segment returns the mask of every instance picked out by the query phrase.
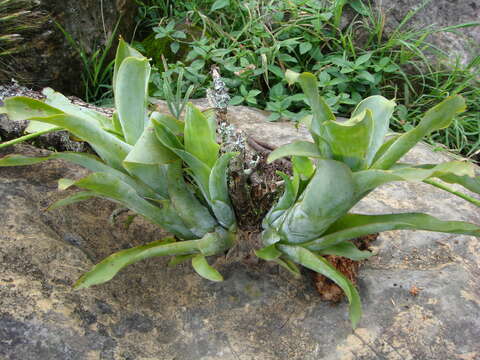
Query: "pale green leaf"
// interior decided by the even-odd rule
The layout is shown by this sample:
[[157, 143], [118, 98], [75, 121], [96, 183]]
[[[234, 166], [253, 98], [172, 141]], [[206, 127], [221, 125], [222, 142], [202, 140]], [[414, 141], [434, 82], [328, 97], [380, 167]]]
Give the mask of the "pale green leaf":
[[304, 156], [308, 157], [321, 158], [322, 156], [318, 149], [317, 145], [313, 143], [306, 141], [294, 141], [294, 142], [284, 145], [276, 149], [269, 154], [267, 161], [270, 163], [276, 160], [284, 157], [295, 156]]
[[278, 245], [279, 250], [286, 254], [290, 259], [301, 265], [321, 274], [334, 282], [343, 290], [347, 297], [350, 304], [350, 319], [353, 327], [355, 329], [361, 317], [362, 310], [360, 298], [357, 290], [347, 278], [330, 264], [328, 261], [321, 257], [302, 247], [298, 246]]
[[346, 241], [340, 243], [321, 250], [316, 253], [322, 255], [332, 255], [345, 257], [355, 261], [360, 261], [368, 258], [372, 256], [372, 253], [368, 251], [364, 251], [360, 250], [351, 242]]
[[146, 58], [141, 59], [132, 57], [129, 57], [123, 60], [118, 72], [115, 87], [115, 105], [122, 128], [125, 139], [128, 144], [134, 145], [143, 132], [145, 127], [146, 121], [147, 99], [148, 93], [148, 85], [151, 68]]
[[223, 281], [223, 277], [218, 271], [208, 264], [206, 258], [202, 254], [198, 254], [192, 258], [192, 265], [195, 271], [202, 277], [215, 282]]

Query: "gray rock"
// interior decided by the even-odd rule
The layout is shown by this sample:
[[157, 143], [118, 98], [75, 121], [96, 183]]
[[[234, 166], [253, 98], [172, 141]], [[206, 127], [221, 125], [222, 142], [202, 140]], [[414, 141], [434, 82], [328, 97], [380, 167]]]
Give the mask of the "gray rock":
[[[320, 300], [306, 271], [303, 279], [296, 280], [279, 268], [263, 263], [254, 266], [241, 263], [224, 264], [220, 269], [226, 281], [213, 284], [197, 276], [188, 264], [172, 268], [166, 267], [167, 259], [158, 258], [131, 265], [107, 284], [75, 292], [70, 286], [84, 272], [101, 259], [114, 251], [148, 242], [163, 236], [161, 231], [137, 217], [127, 229], [120, 221], [114, 226], [107, 220], [116, 205], [98, 198], [53, 211], [44, 211], [47, 206], [64, 195], [56, 190], [56, 180], [63, 177], [77, 178], [86, 174], [85, 170], [59, 160], [29, 167], [0, 168], [0, 357], [7, 359], [174, 359], [178, 360], [319, 359], [333, 360], [348, 359], [435, 360], [480, 358], [479, 276], [480, 241], [476, 238], [419, 231], [399, 231], [382, 233], [374, 245], [379, 254], [364, 264], [360, 272], [359, 287], [364, 306], [364, 315], [357, 331], [351, 331], [346, 302], [334, 306]], [[472, 205], [425, 184], [394, 183], [380, 188], [359, 204], [356, 211], [368, 213], [420, 210], [442, 218], [468, 221], [480, 224], [480, 211]], [[261, 111], [236, 108], [229, 112], [232, 122], [260, 141], [273, 145], [305, 136], [304, 130], [295, 131], [292, 124], [264, 123], [265, 115]], [[438, 162], [448, 158], [444, 153], [434, 153], [423, 145], [414, 149], [405, 160], [413, 162]], [[33, 155], [44, 152], [27, 146], [7, 150]], [[416, 297], [409, 292], [413, 285], [420, 290]]]
[[385, 33], [387, 36], [393, 33], [409, 12], [420, 9], [407, 23], [403, 25], [403, 30], [412, 29], [419, 30], [431, 25], [435, 29], [439, 29], [466, 23], [478, 23], [473, 27], [468, 27], [448, 32], [438, 32], [431, 35], [427, 40], [445, 52], [448, 64], [454, 62], [457, 55], [464, 64], [480, 54], [480, 26], [478, 25], [480, 18], [480, 0], [460, 0], [456, 1], [444, 0], [438, 0], [428, 1], [426, 5], [422, 8], [423, 1], [413, 0], [375, 0], [373, 2], [381, 13], [385, 15]]

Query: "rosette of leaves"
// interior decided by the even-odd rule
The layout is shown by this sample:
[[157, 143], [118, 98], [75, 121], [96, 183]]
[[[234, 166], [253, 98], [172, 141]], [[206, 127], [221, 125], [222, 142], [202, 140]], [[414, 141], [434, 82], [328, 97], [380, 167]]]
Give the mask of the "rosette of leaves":
[[40, 101], [24, 97], [15, 97], [6, 99], [0, 111], [7, 114], [11, 120], [30, 120], [28, 131], [34, 133], [60, 129], [69, 131], [73, 136], [89, 143], [98, 155], [66, 152], [35, 158], [16, 155], [10, 155], [0, 159], [0, 166], [29, 165], [52, 159], [63, 159], [81, 165], [93, 172], [81, 180], [59, 179], [59, 189], [75, 186], [83, 190], [51, 205], [51, 209], [70, 204], [93, 197], [103, 197], [121, 204], [168, 231], [172, 236], [147, 244], [118, 252], [106, 258], [81, 277], [74, 286], [78, 289], [109, 281], [125, 266], [144, 259], [156, 256], [173, 256], [171, 263], [175, 264], [185, 260], [191, 260], [193, 267], [201, 276], [214, 281], [223, 280], [218, 271], [208, 264], [206, 257], [224, 252], [232, 246], [236, 231], [236, 220], [228, 195], [226, 169], [234, 153], [220, 154], [219, 146], [216, 142], [216, 124], [213, 112], [202, 112], [189, 103], [186, 107], [184, 121], [156, 112], [149, 114], [147, 107], [147, 88], [150, 71], [149, 61], [121, 39], [116, 55], [113, 84], [116, 110], [112, 119], [92, 110], [75, 106], [64, 96], [50, 89], [44, 92], [47, 100]]
[[309, 73], [300, 74], [289, 71], [286, 77], [291, 83], [298, 82], [302, 88], [312, 110], [312, 115], [305, 120], [314, 142], [299, 141], [288, 144], [273, 151], [268, 158], [270, 162], [286, 156], [293, 158], [293, 177], [280, 173], [284, 180], [285, 186], [283, 195], [264, 218], [262, 240], [264, 247], [256, 253], [260, 258], [277, 262], [295, 274], [299, 274], [298, 264], [317, 272], [332, 280], [345, 292], [350, 304], [350, 319], [354, 328], [361, 317], [361, 305], [359, 295], [352, 283], [328, 262], [322, 255], [338, 255], [354, 260], [366, 259], [372, 254], [367, 251], [361, 251], [350, 241], [355, 238], [383, 231], [401, 229], [413, 229], [480, 236], [480, 227], [474, 224], [458, 221], [444, 221], [423, 213], [411, 213], [368, 215], [351, 213], [350, 209], [377, 186], [394, 181], [421, 181], [451, 192], [479, 206], [480, 200], [451, 188], [449, 184], [458, 184], [473, 192], [480, 194], [480, 177], [475, 177], [474, 166], [468, 162], [452, 161], [440, 164], [409, 165], [399, 162], [400, 158], [425, 136], [433, 131], [448, 127], [454, 116], [464, 110], [465, 104], [462, 96], [451, 96], [426, 112], [418, 126], [403, 134], [394, 136], [385, 141], [395, 103], [381, 96], [370, 96], [359, 103], [348, 120], [343, 122], [336, 119], [329, 107], [319, 94], [315, 76]]

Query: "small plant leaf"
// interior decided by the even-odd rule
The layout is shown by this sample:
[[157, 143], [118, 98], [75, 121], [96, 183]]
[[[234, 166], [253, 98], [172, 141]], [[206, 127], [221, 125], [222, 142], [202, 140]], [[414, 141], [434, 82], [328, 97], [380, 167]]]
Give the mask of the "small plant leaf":
[[325, 259], [302, 247], [298, 246], [278, 245], [279, 249], [289, 257], [290, 259], [299, 264], [323, 275], [334, 282], [343, 290], [347, 297], [350, 304], [350, 319], [353, 327], [355, 329], [361, 317], [361, 302], [358, 292], [352, 283], [341, 273], [337, 270]]
[[209, 178], [209, 191], [212, 209], [214, 213], [221, 225], [228, 229], [235, 223], [235, 214], [231, 205], [227, 180], [228, 169], [228, 165], [231, 159], [237, 155], [237, 153], [225, 153], [217, 160], [211, 171]]
[[82, 201], [89, 199], [93, 197], [97, 197], [97, 195], [95, 192], [85, 191], [81, 191], [83, 192], [78, 192], [74, 194], [63, 199], [57, 201], [48, 207], [48, 210], [53, 210], [63, 206], [69, 205], [77, 202]]
[[267, 161], [270, 163], [276, 160], [284, 157], [295, 156], [304, 156], [308, 157], [321, 158], [322, 156], [318, 149], [317, 145], [313, 143], [306, 141], [296, 141], [291, 143], [284, 145], [276, 149], [269, 154]]
[[120, 38], [117, 49], [116, 54], [114, 65], [114, 72], [112, 86], [115, 90], [119, 70], [122, 63], [126, 58], [131, 57], [142, 59], [145, 57], [135, 49], [130, 46], [121, 38]]
[[209, 280], [217, 282], [223, 281], [223, 277], [216, 269], [209, 265], [204, 255], [198, 254], [192, 258], [192, 265], [195, 271], [202, 277]]
[[115, 106], [118, 112], [118, 117], [120, 121], [125, 139], [128, 144], [134, 145], [142, 134], [144, 130], [146, 122], [147, 97], [148, 93], [148, 85], [151, 69], [147, 58], [141, 58], [129, 57], [123, 60], [118, 72], [114, 91], [115, 95]]
[[255, 251], [256, 256], [264, 260], [269, 261], [279, 258], [282, 254], [282, 252], [277, 249], [274, 243], [270, 245]]
[[395, 102], [378, 95], [374, 95], [362, 100], [356, 107], [351, 116], [353, 118], [359, 115], [368, 109], [370, 110], [373, 122], [373, 133], [371, 137], [371, 142], [368, 149], [365, 161], [367, 166], [370, 166], [375, 155], [384, 142], [384, 139], [387, 133], [389, 127], [390, 119], [393, 113], [395, 106]]
[[206, 164], [210, 167], [213, 167], [218, 156], [219, 146], [216, 142], [216, 134], [215, 129], [202, 112], [191, 104], [188, 104], [186, 108], [185, 121], [184, 141], [185, 145], [185, 150]]
[[426, 112], [424, 116], [417, 127], [400, 136], [376, 162], [372, 166], [371, 168], [387, 170], [393, 165], [425, 136], [432, 132], [449, 126], [455, 115], [465, 110], [465, 100], [459, 95], [449, 97]]
[[350, 240], [362, 236], [392, 230], [423, 230], [476, 236], [480, 236], [480, 227], [474, 224], [460, 221], [443, 221], [429, 215], [421, 213], [403, 213], [399, 214], [375, 215], [348, 214], [339, 219], [330, 226], [320, 238], [301, 244], [305, 247], [313, 251], [318, 251], [340, 243], [346, 240]]
[[75, 283], [74, 288], [77, 289], [87, 288], [93, 285], [101, 284], [110, 280], [123, 268], [136, 262], [152, 257], [170, 255], [182, 255], [191, 254], [197, 252], [196, 247], [196, 241], [167, 242], [163, 239], [148, 244], [120, 251], [109, 256], [96, 265], [86, 273]]

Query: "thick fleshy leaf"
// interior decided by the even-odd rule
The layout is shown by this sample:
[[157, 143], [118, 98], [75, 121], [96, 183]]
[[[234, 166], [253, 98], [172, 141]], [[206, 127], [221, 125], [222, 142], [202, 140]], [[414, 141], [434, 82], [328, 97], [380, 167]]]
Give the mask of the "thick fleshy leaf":
[[190, 103], [186, 106], [185, 121], [184, 138], [185, 150], [212, 168], [216, 162], [220, 146], [216, 142], [216, 137], [215, 128], [212, 129], [210, 123], [204, 114], [197, 108]]
[[284, 145], [276, 149], [269, 154], [267, 161], [270, 163], [276, 160], [284, 157], [297, 156], [304, 156], [308, 157], [321, 158], [322, 156], [318, 149], [317, 145], [313, 143], [306, 141], [296, 141], [291, 143]]
[[167, 198], [166, 170], [163, 165], [171, 163], [178, 160], [178, 157], [168, 148], [161, 143], [156, 136], [154, 126], [150, 124], [144, 131], [142, 135], [139, 139], [123, 162], [124, 166], [131, 174], [136, 176], [158, 192], [163, 198]]
[[312, 160], [305, 156], [292, 156], [292, 160], [293, 170], [296, 175], [298, 175], [299, 179], [306, 182], [307, 181], [312, 177], [315, 172], [315, 168], [314, 163]]
[[373, 255], [372, 252], [359, 250], [353, 243], [346, 241], [321, 250], [316, 253], [322, 255], [333, 255], [345, 257], [355, 261], [359, 261], [367, 259]]
[[365, 168], [367, 165], [366, 161], [373, 134], [374, 136], [374, 124], [370, 108], [345, 122], [329, 121], [325, 122], [322, 131], [323, 138], [330, 144], [330, 149], [334, 159], [345, 163], [354, 171]]
[[390, 147], [401, 135], [402, 134], [397, 134], [388, 138], [380, 147], [377, 151], [371, 163], [375, 163]]
[[271, 260], [276, 263], [291, 273], [297, 279], [301, 277], [301, 273], [299, 268], [298, 267], [294, 262], [287, 258], [283, 257], [278, 258]]
[[174, 242], [166, 241], [164, 239], [144, 245], [120, 251], [109, 256], [93, 267], [90, 271], [86, 273], [75, 283], [74, 288], [77, 289], [85, 288], [111, 280], [122, 268], [139, 261], [156, 256], [193, 254], [198, 252], [197, 247], [197, 240]]
[[270, 210], [265, 217], [263, 223], [264, 229], [269, 225], [271, 225], [288, 209], [295, 203], [297, 196], [297, 190], [294, 184], [288, 175], [279, 171], [277, 175], [281, 176], [284, 181], [284, 191], [282, 195], [278, 201]]
[[350, 319], [353, 327], [355, 329], [361, 317], [361, 301], [357, 290], [347, 278], [337, 270], [325, 259], [302, 247], [298, 246], [278, 245], [280, 251], [284, 253], [292, 260], [299, 264], [323, 275], [334, 282], [343, 290], [347, 297], [350, 304]]
[[228, 165], [231, 159], [237, 155], [236, 153], [225, 153], [217, 160], [211, 171], [209, 179], [209, 191], [212, 209], [216, 217], [222, 226], [228, 229], [235, 223], [235, 214], [231, 205], [227, 181]]
[[177, 255], [172, 257], [169, 262], [167, 266], [172, 267], [184, 262], [188, 260], [191, 260], [197, 254], [189, 254], [185, 255]]
[[160, 200], [165, 198], [158, 194], [144, 183], [141, 181], [107, 165], [96, 156], [91, 154], [71, 152], [63, 152], [59, 153], [52, 153], [51, 155], [44, 157], [28, 157], [21, 155], [8, 155], [0, 159], [0, 167], [5, 166], [19, 166], [35, 164], [54, 159], [63, 159], [84, 167], [94, 172], [106, 172], [118, 178], [131, 186], [143, 197], [153, 199]]
[[185, 183], [182, 171], [181, 162], [178, 161], [168, 165], [168, 194], [172, 204], [183, 221], [196, 236], [200, 238], [209, 232], [213, 231], [217, 224], [215, 220], [208, 211], [191, 192]]
[[113, 83], [112, 82], [114, 92], [115, 92], [117, 79], [120, 67], [122, 63], [126, 58], [131, 57], [142, 59], [146, 58], [142, 54], [135, 49], [130, 46], [121, 38], [120, 38], [116, 52], [116, 56], [114, 64], [114, 68]]
[[209, 265], [206, 259], [202, 254], [198, 254], [192, 258], [192, 265], [195, 271], [202, 277], [211, 281], [220, 282], [218, 281], [223, 281], [223, 277], [216, 269]]
[[359, 115], [368, 108], [371, 112], [373, 123], [373, 132], [366, 156], [365, 162], [367, 167], [371, 165], [373, 158], [384, 142], [385, 137], [389, 128], [390, 119], [393, 113], [395, 106], [395, 102], [378, 95], [374, 95], [366, 98], [360, 102], [350, 116], [354, 118]]
[[319, 94], [317, 81], [315, 75], [305, 72], [298, 76], [297, 80], [301, 87], [307, 99], [312, 110], [313, 117], [311, 124], [311, 131], [317, 135], [321, 135], [321, 125], [326, 121], [331, 120], [335, 121], [335, 117], [327, 104], [324, 100]]
[[444, 221], [423, 213], [403, 213], [399, 214], [373, 215], [349, 214], [345, 215], [330, 226], [322, 237], [301, 245], [313, 251], [321, 250], [335, 245], [347, 240], [370, 234], [393, 230], [422, 230], [475, 236], [480, 237], [480, 227], [477, 225], [460, 221]]
[[196, 237], [185, 225], [175, 212], [169, 207], [170, 203], [165, 200], [159, 202], [161, 207], [156, 206], [139, 196], [136, 192], [134, 188], [115, 177], [107, 173], [94, 173], [82, 179], [77, 181], [73, 185], [96, 193], [100, 196], [105, 197], [120, 203], [170, 232], [183, 239], [192, 239]]
[[63, 206], [66, 206], [71, 204], [89, 199], [93, 197], [97, 197], [97, 195], [95, 192], [85, 191], [81, 191], [83, 192], [78, 192], [72, 195], [60, 200], [56, 201], [55, 203], [48, 207], [48, 210], [53, 210]]
[[151, 121], [154, 127], [157, 138], [163, 145], [173, 151], [173, 149], [183, 149], [184, 147], [177, 136], [170, 128], [162, 118], [158, 119], [155, 117], [151, 117]]
[[279, 258], [282, 254], [282, 252], [277, 249], [274, 243], [270, 245], [255, 251], [256, 256], [264, 260], [269, 261]]
[[17, 97], [5, 100], [8, 116], [13, 120], [35, 120], [40, 122], [54, 125], [63, 128], [67, 130], [77, 137], [89, 143], [105, 162], [111, 166], [119, 170], [123, 170], [122, 162], [131, 149], [131, 146], [118, 139], [117, 137], [103, 130], [97, 122], [72, 115], [65, 114], [59, 110], [54, 108], [39, 101], [22, 97]]
[[115, 85], [115, 106], [118, 112], [118, 117], [120, 121], [125, 139], [128, 144], [134, 145], [142, 134], [144, 130], [146, 122], [147, 99], [148, 93], [148, 85], [151, 68], [146, 58], [141, 59], [132, 57], [128, 57], [122, 61], [120, 68], [119, 68]]
[[332, 160], [319, 160], [317, 164], [317, 170], [299, 199], [294, 206], [290, 208], [284, 220], [279, 229], [280, 236], [290, 243], [301, 243], [314, 239], [322, 234], [338, 217], [342, 216], [351, 208], [354, 194], [354, 183], [350, 169], [344, 164], [340, 162]]
[[97, 123], [103, 127], [113, 129], [112, 123], [110, 119], [104, 115], [91, 109], [79, 106], [72, 103], [71, 100], [66, 97], [61, 93], [57, 92], [50, 88], [46, 88], [41, 91], [46, 96], [45, 103], [58, 109], [70, 115], [78, 116], [78, 117], [87, 119], [93, 121]]
[[392, 166], [425, 136], [433, 131], [448, 127], [452, 121], [455, 115], [465, 110], [465, 101], [461, 96], [455, 95], [447, 98], [443, 101], [426, 112], [418, 126], [399, 137], [377, 161], [372, 166], [372, 168], [386, 170]]
[[184, 129], [185, 123], [168, 114], [164, 114], [157, 112], [153, 112], [150, 117], [151, 119], [156, 121], [162, 124], [170, 130], [173, 134], [177, 136], [182, 134], [184, 133]]
[[434, 177], [441, 178], [450, 174], [457, 176], [467, 176], [474, 177], [474, 164], [458, 161], [449, 162], [433, 166], [429, 168], [409, 167], [410, 166], [400, 167], [395, 167], [390, 170], [370, 170], [360, 171], [353, 174], [357, 194], [361, 194], [365, 192], [373, 189], [385, 183], [396, 181], [422, 181], [426, 179]]

